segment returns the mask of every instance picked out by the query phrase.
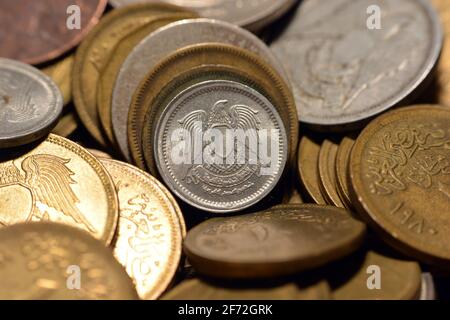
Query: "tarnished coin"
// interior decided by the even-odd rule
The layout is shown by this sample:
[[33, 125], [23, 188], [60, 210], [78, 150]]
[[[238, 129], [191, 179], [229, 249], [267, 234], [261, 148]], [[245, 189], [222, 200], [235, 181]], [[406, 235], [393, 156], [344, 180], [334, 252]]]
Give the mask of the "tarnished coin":
[[367, 126], [358, 138], [353, 149], [350, 162], [351, 192], [353, 203], [364, 218], [370, 223], [383, 239], [406, 254], [429, 264], [450, 265], [450, 110], [436, 106], [423, 105], [400, 109], [379, 117]]
[[151, 176], [135, 167], [118, 161], [102, 159], [101, 161], [113, 178], [119, 198], [120, 216], [119, 228], [114, 250], [114, 254], [121, 264], [125, 266], [126, 270], [135, 283], [138, 294], [143, 299], [156, 299], [165, 291], [172, 280], [180, 262], [183, 235], [181, 225], [179, 220], [181, 216], [179, 207], [174, 205], [175, 200], [169, 198], [164, 186]]
[[[298, 0], [255, 0], [251, 1], [229, 0], [209, 0], [205, 1], [191, 0], [162, 0], [164, 2], [182, 6], [198, 12], [201, 16], [230, 22], [253, 31], [257, 31], [275, 21], [290, 9]], [[153, 3], [161, 0], [108, 0], [115, 8], [133, 3]]]
[[[194, 19], [175, 22], [160, 29], [147, 37], [132, 51], [123, 64], [116, 80], [112, 101], [112, 121], [114, 134], [121, 151], [126, 159], [131, 160], [128, 142], [127, 127], [127, 118], [122, 115], [127, 114], [132, 102], [133, 94], [138, 88], [140, 83], [162, 60], [175, 51], [184, 47], [204, 43], [222, 43], [236, 46], [257, 54], [262, 61], [274, 66], [279, 73], [283, 74], [284, 71], [265, 44], [249, 32], [227, 23], [214, 20], [202, 19]], [[223, 60], [217, 60], [214, 64], [221, 64]], [[137, 134], [141, 135], [138, 129]], [[240, 59], [236, 56], [235, 60]]]
[[62, 111], [63, 101], [60, 91], [52, 80], [47, 76], [33, 67], [16, 61], [0, 58], [0, 148], [12, 147], [27, 144], [37, 140], [48, 134], [56, 124]]
[[338, 300], [413, 300], [418, 299], [420, 295], [422, 282], [421, 269], [417, 262], [403, 260], [390, 257], [374, 251], [369, 252], [352, 257], [334, 269], [334, 275], [327, 279], [331, 286], [333, 299]]
[[318, 204], [325, 205], [326, 203], [321, 190], [320, 183], [320, 179], [318, 167], [320, 149], [320, 145], [313, 140], [306, 136], [303, 136], [300, 142], [298, 153], [298, 168], [302, 186], [313, 201]]
[[38, 1], [22, 0], [0, 1], [0, 40], [2, 44], [0, 48], [0, 56], [17, 60], [32, 64], [39, 64], [56, 58], [76, 46], [97, 23], [105, 8], [107, 0], [42, 0]]
[[34, 222], [14, 225], [0, 230], [0, 256], [2, 260], [0, 268], [0, 299], [13, 300], [92, 300], [125, 300], [138, 298], [132, 282], [124, 269], [115, 259], [110, 249], [105, 247], [103, 243], [93, 238], [87, 233], [79, 229], [55, 223], [38, 223]]
[[[442, 32], [438, 18], [428, 0], [399, 0], [395, 1], [373, 0], [340, 0], [334, 1], [304, 0], [298, 10], [291, 23], [271, 47], [290, 71], [300, 120], [311, 125], [328, 126], [351, 124], [370, 118], [400, 103], [412, 93], [428, 77], [438, 58], [442, 45]], [[367, 27], [371, 22], [368, 8], [378, 7], [381, 11], [381, 26]]]
[[436, 298], [436, 294], [434, 280], [432, 274], [425, 272], [426, 273], [422, 273], [422, 280], [421, 285], [420, 300], [435, 300]]
[[72, 90], [71, 88], [73, 63], [74, 61], [74, 56], [70, 55], [62, 60], [57, 62], [54, 64], [43, 69], [42, 71], [46, 74], [53, 80], [60, 90], [63, 98], [63, 102], [64, 106], [70, 103], [72, 99]]
[[20, 150], [16, 153], [12, 151], [7, 155], [2, 153], [0, 160], [0, 225], [6, 226], [22, 222], [39, 221], [49, 221], [63, 223], [86, 230], [94, 237], [102, 240], [106, 245], [110, 243], [115, 233], [118, 217], [118, 200], [113, 183], [107, 171], [96, 158], [79, 145], [64, 138], [51, 134], [44, 142], [27, 150]]
[[66, 114], [62, 116], [55, 127], [53, 128], [52, 133], [64, 137], [68, 137], [73, 133], [75, 132], [78, 127], [78, 122], [76, 114], [74, 114], [74, 111], [71, 111]]
[[296, 273], [308, 269], [323, 265], [349, 254], [358, 248], [363, 240], [366, 228], [364, 224], [354, 219], [343, 209], [332, 207], [313, 205], [282, 205], [262, 212], [227, 218], [216, 218], [206, 221], [189, 231], [184, 246], [184, 250], [191, 263], [198, 272], [211, 276], [223, 278], [249, 278], [272, 277]]
[[154, 145], [159, 147], [154, 149], [155, 157], [158, 170], [168, 187], [182, 200], [197, 208], [214, 213], [224, 213], [240, 211], [253, 205], [265, 198], [277, 184], [285, 168], [288, 149], [285, 128], [276, 110], [268, 100], [254, 89], [237, 82], [217, 80], [203, 82], [184, 90], [167, 105], [155, 130]]
[[352, 207], [351, 199], [350, 199], [348, 166], [349, 166], [351, 151], [353, 147], [355, 140], [350, 137], [344, 137], [339, 145], [337, 152], [336, 159], [336, 170], [337, 186], [337, 190], [342, 201], [346, 208], [351, 209]]
[[321, 281], [306, 287], [303, 287], [295, 283], [282, 284], [273, 287], [261, 285], [252, 287], [243, 285], [234, 287], [220, 286], [214, 283], [210, 283], [199, 279], [191, 279], [183, 282], [179, 285], [163, 296], [162, 300], [326, 300], [330, 299], [330, 289], [326, 281]]
[[126, 7], [115, 10], [106, 15], [94, 29], [89, 34], [77, 50], [73, 70], [73, 91], [75, 106], [80, 119], [91, 135], [102, 145], [106, 145], [106, 141], [102, 133], [96, 104], [97, 98], [97, 88], [101, 72], [105, 66], [113, 52], [114, 47], [127, 35], [149, 22], [157, 15], [178, 12], [183, 10], [177, 7], [161, 4], [141, 4]]
[[320, 149], [319, 156], [318, 168], [320, 180], [320, 185], [323, 196], [329, 205], [333, 205], [337, 207], [343, 208], [345, 207], [341, 199], [337, 190], [337, 180], [335, 168], [336, 166], [336, 158], [338, 149], [338, 145], [326, 139], [322, 144]]

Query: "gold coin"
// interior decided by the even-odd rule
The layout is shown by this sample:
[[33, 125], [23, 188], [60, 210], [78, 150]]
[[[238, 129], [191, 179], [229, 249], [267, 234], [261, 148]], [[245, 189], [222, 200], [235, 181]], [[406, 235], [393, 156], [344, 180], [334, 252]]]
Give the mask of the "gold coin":
[[106, 141], [102, 133], [96, 104], [97, 100], [97, 88], [100, 76], [116, 45], [127, 35], [138, 29], [152, 20], [157, 15], [183, 11], [178, 7], [165, 4], [136, 4], [114, 10], [103, 18], [100, 22], [88, 35], [84, 40], [76, 52], [73, 70], [73, 79], [72, 86], [75, 104], [80, 119], [91, 135], [102, 145], [106, 145]]
[[7, 226], [21, 222], [40, 221], [60, 222], [86, 230], [96, 238], [109, 245], [114, 235], [118, 219], [118, 200], [113, 183], [107, 171], [96, 158], [79, 145], [64, 138], [51, 134], [48, 138], [36, 146], [13, 153], [0, 159], [0, 225]]
[[353, 149], [350, 162], [351, 194], [354, 204], [363, 217], [370, 223], [383, 239], [407, 255], [430, 264], [450, 265], [450, 110], [437, 106], [423, 105], [400, 109], [386, 114], [374, 120], [366, 127], [358, 138]]
[[338, 193], [337, 188], [337, 179], [335, 170], [336, 164], [336, 158], [338, 149], [338, 145], [326, 139], [322, 144], [319, 154], [319, 160], [318, 164], [321, 190], [324, 197], [329, 205], [333, 205], [337, 207], [344, 208], [345, 207]]
[[122, 39], [113, 50], [113, 53], [105, 66], [103, 71], [100, 76], [97, 94], [97, 107], [100, 121], [106, 135], [111, 144], [116, 145], [115, 138], [112, 128], [111, 111], [111, 104], [112, 94], [117, 76], [123, 63], [130, 53], [140, 41], [157, 29], [177, 20], [193, 18], [197, 17], [195, 13], [187, 13], [168, 14], [155, 17], [145, 25]]
[[289, 204], [303, 204], [304, 202], [299, 191], [296, 189], [295, 188], [289, 200]]
[[0, 288], [0, 299], [15, 300], [84, 300], [88, 299], [113, 300], [138, 299], [137, 295], [132, 282], [121, 265], [116, 261], [110, 249], [105, 247], [103, 243], [93, 238], [87, 233], [79, 229], [56, 223], [22, 223], [0, 229]]
[[52, 131], [52, 133], [63, 137], [67, 137], [69, 136], [77, 130], [78, 126], [78, 122], [77, 117], [74, 113], [73, 111], [69, 111], [68, 113], [61, 117], [59, 121], [55, 127]]
[[71, 55], [59, 61], [54, 64], [43, 69], [42, 71], [46, 74], [51, 77], [56, 84], [60, 90], [63, 98], [63, 102], [65, 106], [71, 102], [72, 98], [72, 91], [71, 86], [73, 65], [74, 61], [74, 57], [75, 56]]
[[259, 286], [248, 286], [242, 285], [238, 287], [220, 286], [214, 283], [209, 283], [199, 279], [193, 279], [184, 281], [164, 296], [161, 300], [326, 300], [330, 299], [330, 288], [326, 281], [323, 281], [303, 287], [295, 283], [281, 284], [277, 286], [265, 286], [260, 284]]
[[277, 72], [267, 63], [255, 54], [244, 49], [229, 45], [216, 43], [189, 46], [178, 50], [158, 64], [145, 78], [141, 83], [135, 93], [130, 108], [128, 118], [128, 132], [129, 146], [135, 163], [141, 168], [146, 168], [142, 150], [141, 140], [142, 128], [142, 120], [150, 108], [155, 95], [155, 88], [161, 88], [171, 81], [173, 77], [193, 68], [203, 65], [223, 65], [236, 68], [252, 76], [255, 82], [261, 83], [261, 87], [266, 88], [268, 97], [274, 105], [285, 125], [289, 140], [289, 162], [295, 158], [295, 151], [298, 141], [298, 130], [299, 126], [294, 98], [288, 86]]
[[128, 273], [135, 283], [138, 294], [143, 299], [156, 299], [166, 290], [173, 278], [180, 262], [182, 247], [182, 229], [180, 223], [180, 210], [178, 206], [174, 206], [175, 200], [169, 198], [164, 186], [153, 177], [133, 166], [113, 160], [101, 159], [102, 163], [110, 173], [115, 183], [118, 195], [120, 207], [120, 219], [117, 239], [115, 243], [114, 253], [119, 262], [125, 267]]
[[351, 209], [352, 205], [350, 197], [349, 186], [348, 168], [350, 159], [351, 151], [355, 142], [355, 140], [349, 137], [344, 137], [339, 146], [337, 151], [336, 160], [336, 167], [337, 189], [338, 193], [344, 205], [347, 209]]
[[310, 197], [314, 202], [321, 205], [325, 205], [326, 203], [321, 191], [320, 183], [320, 179], [318, 167], [320, 149], [320, 145], [307, 136], [303, 136], [300, 142], [298, 154], [298, 169], [301, 182], [302, 186]]
[[[113, 157], [109, 154], [103, 151], [97, 149], [87, 148], [87, 150], [97, 158], [100, 159], [113, 159]], [[108, 171], [109, 173], [109, 170]]]
[[418, 299], [420, 293], [422, 276], [420, 267], [417, 262], [410, 261], [393, 258], [374, 251], [370, 251], [366, 253], [353, 256], [345, 261], [336, 265], [334, 271], [334, 275], [327, 279], [332, 287], [332, 295], [334, 300], [411, 300]]

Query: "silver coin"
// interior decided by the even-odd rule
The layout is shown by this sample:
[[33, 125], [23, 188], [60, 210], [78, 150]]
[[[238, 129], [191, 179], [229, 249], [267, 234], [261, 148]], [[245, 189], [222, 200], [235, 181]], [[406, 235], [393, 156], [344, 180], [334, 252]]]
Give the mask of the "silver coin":
[[197, 12], [204, 17], [226, 21], [246, 28], [252, 31], [257, 31], [268, 25], [280, 17], [296, 4], [298, 0], [243, 0], [155, 0], [108, 0], [113, 7], [118, 7], [134, 3], [153, 2], [163, 2], [180, 6], [185, 7]]
[[245, 30], [228, 23], [209, 19], [188, 19], [169, 24], [146, 37], [133, 50], [123, 63], [116, 80], [114, 89], [111, 109], [113, 130], [119, 147], [124, 157], [131, 162], [127, 136], [127, 116], [129, 108], [132, 101], [133, 94], [142, 80], [153, 67], [168, 55], [181, 48], [191, 45], [202, 43], [217, 42], [235, 45], [253, 52], [257, 54], [271, 64], [287, 79], [286, 73], [281, 64], [266, 45], [254, 35]]
[[[205, 211], [216, 213], [224, 213], [240, 211], [253, 205], [265, 197], [277, 184], [283, 172], [286, 163], [288, 146], [284, 125], [274, 106], [261, 94], [249, 87], [237, 82], [221, 80], [210, 80], [194, 85], [178, 94], [165, 108], [155, 131], [155, 147], [154, 152], [158, 171], [169, 188], [180, 198], [191, 205]], [[245, 132], [248, 139], [225, 139], [235, 133], [243, 138]], [[214, 138], [208, 138], [208, 134], [214, 134]], [[212, 147], [212, 141], [216, 141]]]
[[422, 283], [420, 296], [419, 300], [435, 300], [436, 298], [436, 294], [434, 282], [433, 277], [430, 273], [422, 273]]
[[[270, 46], [289, 70], [296, 100], [300, 121], [314, 125], [333, 125], [356, 124], [362, 120], [372, 117], [404, 101], [427, 77], [437, 62], [442, 45], [443, 36], [439, 20], [428, 0], [398, 0], [394, 1], [376, 0], [337, 0], [333, 1], [313, 0], [305, 0], [296, 12], [291, 24], [284, 31]], [[381, 20], [376, 20], [379, 11]]]
[[58, 119], [62, 112], [63, 104], [62, 96], [56, 84], [47, 76], [37, 69], [23, 63], [7, 59], [0, 58], [0, 148], [13, 147], [30, 143], [43, 137], [49, 133], [56, 124]]

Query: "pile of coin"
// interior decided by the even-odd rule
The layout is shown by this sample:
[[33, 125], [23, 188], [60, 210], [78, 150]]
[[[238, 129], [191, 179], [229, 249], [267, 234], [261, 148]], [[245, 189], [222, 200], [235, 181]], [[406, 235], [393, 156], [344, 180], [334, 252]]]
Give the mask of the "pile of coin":
[[22, 17], [0, 34], [0, 273], [1, 299], [262, 299], [312, 300], [317, 299], [436, 299], [435, 283], [446, 280], [450, 264], [450, 118], [447, 41], [450, 7], [445, 0], [350, 0], [258, 1], [109, 0], [55, 0], [29, 1], [0, 2], [0, 21], [10, 21], [15, 14]]

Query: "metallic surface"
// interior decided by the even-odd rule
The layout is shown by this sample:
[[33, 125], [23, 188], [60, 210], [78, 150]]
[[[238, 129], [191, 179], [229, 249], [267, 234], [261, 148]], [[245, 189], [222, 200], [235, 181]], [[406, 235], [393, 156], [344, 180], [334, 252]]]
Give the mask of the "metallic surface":
[[73, 67], [74, 57], [75, 56], [71, 55], [41, 70], [53, 80], [59, 88], [63, 98], [63, 103], [65, 107], [71, 102], [72, 98], [72, 90], [71, 86], [72, 80], [72, 73]]
[[338, 149], [338, 145], [326, 139], [322, 144], [319, 154], [318, 168], [319, 172], [320, 181], [320, 185], [322, 193], [326, 201], [329, 205], [333, 205], [337, 207], [343, 208], [345, 207], [341, 200], [337, 190], [337, 180], [335, 168], [336, 166], [336, 157]]

